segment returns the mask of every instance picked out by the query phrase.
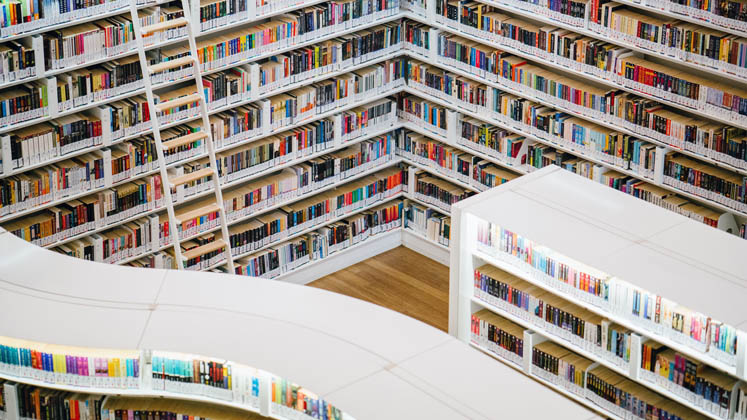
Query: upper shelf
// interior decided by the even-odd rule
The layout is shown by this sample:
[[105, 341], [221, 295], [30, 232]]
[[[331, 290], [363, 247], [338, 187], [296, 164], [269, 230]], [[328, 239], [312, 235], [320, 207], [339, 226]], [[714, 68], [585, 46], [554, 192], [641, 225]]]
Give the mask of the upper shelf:
[[[518, 233], [569, 257], [704, 314], [743, 330], [747, 328], [747, 313], [743, 310], [747, 295], [747, 242], [635, 198], [556, 167], [540, 170], [544, 176], [524, 177], [461, 202], [456, 205], [464, 211]], [[711, 298], [704, 299], [704, 294], [712, 294]]]

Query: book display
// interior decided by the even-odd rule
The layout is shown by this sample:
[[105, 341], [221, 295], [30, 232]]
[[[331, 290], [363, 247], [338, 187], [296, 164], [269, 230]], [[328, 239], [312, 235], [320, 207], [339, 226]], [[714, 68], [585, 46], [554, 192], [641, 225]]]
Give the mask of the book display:
[[[451, 265], [450, 330], [463, 341], [611, 418], [646, 418], [652, 411], [662, 418], [744, 419], [744, 382], [747, 378], [747, 354], [742, 347], [747, 337], [737, 309], [724, 306], [745, 298], [744, 292], [731, 281], [743, 273], [743, 263], [734, 257], [745, 249], [745, 243], [681, 216], [670, 218], [669, 212], [604, 188], [593, 182], [575, 177], [560, 168], [547, 168], [460, 202], [452, 208], [452, 219], [459, 236], [452, 238]], [[676, 279], [709, 272], [709, 280], [731, 294], [717, 298], [681, 290]], [[699, 254], [698, 247], [711, 246], [733, 253], [720, 259], [723, 263], [718, 274], [712, 272], [709, 258]], [[710, 244], [696, 245], [676, 239], [685, 230]], [[662, 224], [653, 230], [634, 225], [640, 219]], [[687, 267], [676, 268], [677, 255], [690, 258]], [[638, 254], [646, 263], [622, 267]], [[608, 216], [626, 213], [636, 217], [611, 220]], [[543, 193], [549, 201], [540, 205], [536, 198]], [[567, 235], [576, 235], [577, 240], [569, 241]], [[652, 264], [662, 268], [651, 271]], [[585, 264], [583, 256], [594, 265]]]
[[[57, 346], [2, 337], [0, 341], [0, 375], [3, 379], [3, 411], [6, 419], [19, 419], [30, 418], [42, 420], [77, 418], [84, 420], [114, 420], [132, 418], [133, 410], [140, 416], [152, 411], [155, 418], [163, 419], [224, 416], [226, 410], [235, 418], [263, 418], [259, 414], [279, 419], [312, 419], [343, 420], [342, 411], [300, 387], [269, 373], [228, 361], [188, 354], [152, 351], [120, 351]], [[263, 406], [270, 407], [271, 413], [263, 413]]]

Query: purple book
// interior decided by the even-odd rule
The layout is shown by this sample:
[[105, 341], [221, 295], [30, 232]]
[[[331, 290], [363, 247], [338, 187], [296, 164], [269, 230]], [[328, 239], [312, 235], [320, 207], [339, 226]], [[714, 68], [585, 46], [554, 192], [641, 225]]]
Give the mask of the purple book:
[[83, 376], [89, 376], [88, 361], [86, 357], [78, 356], [78, 365], [80, 373], [79, 374]]

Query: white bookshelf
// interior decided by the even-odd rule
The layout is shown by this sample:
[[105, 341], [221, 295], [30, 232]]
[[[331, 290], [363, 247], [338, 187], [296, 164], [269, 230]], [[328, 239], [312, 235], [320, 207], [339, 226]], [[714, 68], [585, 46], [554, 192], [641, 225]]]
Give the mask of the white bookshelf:
[[[183, 271], [127, 268], [75, 260], [31, 245], [6, 232], [0, 231], [0, 250], [7, 258], [0, 260], [5, 290], [0, 296], [3, 315], [14, 317], [14, 321], [0, 324], [0, 335], [66, 346], [115, 349], [130, 348], [141, 353], [141, 386], [130, 389], [78, 386], [46, 376], [34, 379], [3, 373], [0, 377], [13, 381], [81, 393], [172, 398], [219, 404], [260, 413], [281, 420], [303, 420], [308, 418], [269, 403], [270, 371], [307, 387], [357, 420], [426, 418], [450, 420], [472, 419], [485, 420], [507, 415], [517, 419], [526, 415], [525, 405], [510, 403], [540, 397], [546, 403], [535, 412], [544, 416], [561, 413], [569, 418], [588, 420], [601, 418], [591, 411], [539, 386], [527, 377], [498, 364], [450, 336], [423, 323], [378, 306], [327, 291], [254, 278]], [[250, 407], [213, 396], [157, 389], [149, 378], [148, 349], [177, 353], [202, 354], [251, 366], [261, 366], [259, 405]], [[76, 272], [75, 281], [59, 282], [59, 272]], [[23, 311], [33, 305], [44, 305], [45, 311]], [[66, 322], [50, 321], [47, 310]]]
[[[745, 285], [746, 263], [742, 257], [747, 251], [747, 245], [739, 239], [723, 234], [682, 216], [672, 216], [665, 210], [553, 166], [541, 170], [462, 201], [452, 207], [452, 249], [450, 271], [450, 304], [449, 331], [460, 339], [536, 378], [536, 368], [532, 369], [532, 343], [550, 340], [615, 372], [655, 391], [705, 416], [716, 419], [728, 417], [714, 413], [713, 407], [702, 405], [678, 387], [666, 381], [655, 383], [641, 367], [641, 344], [649, 339], [665, 345], [688, 358], [715, 368], [738, 380], [746, 380], [747, 354], [742, 344], [747, 340], [747, 326], [741, 304], [747, 296]], [[630, 361], [625, 365], [580, 345], [570, 337], [531, 316], [523, 315], [496, 299], [475, 290], [475, 269], [488, 264], [631, 330]], [[624, 304], [620, 303], [621, 289], [631, 287], [651, 292], [737, 329], [737, 353], [728, 357], [712, 345], [705, 351], [687, 340], [685, 334], [669, 332], [663, 322], [657, 326], [626, 315]], [[576, 289], [562, 288], [548, 276], [510, 254], [477, 243], [478, 223], [489, 222], [530, 240], [558, 260], [592, 273], [605, 273], [611, 285], [608, 303], [595, 301]], [[521, 366], [476, 342], [470, 330], [471, 315], [481, 309], [486, 309], [525, 328], [523, 362]], [[625, 414], [603, 406], [581, 393], [572, 397], [612, 418], [625, 418]], [[559, 388], [559, 384], [541, 376], [540, 380], [552, 388]]]

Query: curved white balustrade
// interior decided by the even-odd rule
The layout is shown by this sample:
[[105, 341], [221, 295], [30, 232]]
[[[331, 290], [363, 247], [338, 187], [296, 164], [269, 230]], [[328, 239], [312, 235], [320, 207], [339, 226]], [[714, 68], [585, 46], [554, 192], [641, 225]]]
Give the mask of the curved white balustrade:
[[421, 322], [376, 305], [326, 291], [269, 280], [212, 273], [130, 268], [82, 261], [36, 247], [4, 231], [0, 233], [0, 335], [56, 344], [117, 349], [152, 349], [209, 355], [264, 369], [302, 385], [359, 420], [388, 419], [509, 419], [555, 417], [574, 419], [597, 418], [593, 414], [508, 367], [499, 364], [448, 335]]

